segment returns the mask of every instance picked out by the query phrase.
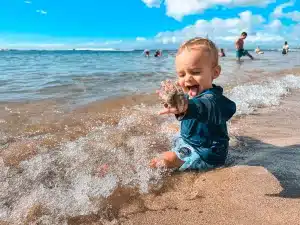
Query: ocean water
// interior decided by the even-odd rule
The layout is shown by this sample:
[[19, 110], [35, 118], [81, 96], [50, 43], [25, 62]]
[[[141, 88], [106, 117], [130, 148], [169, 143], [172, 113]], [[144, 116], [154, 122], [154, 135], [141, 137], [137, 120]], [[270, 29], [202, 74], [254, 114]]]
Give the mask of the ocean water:
[[[7, 102], [48, 99], [65, 100], [73, 104], [84, 104], [113, 97], [136, 94], [153, 92], [159, 85], [162, 79], [175, 79], [176, 75], [174, 67], [174, 58], [175, 52], [169, 51], [164, 52], [163, 57], [159, 58], [152, 57], [148, 58], [143, 57], [141, 51], [124, 52], [70, 51], [14, 51], [6, 52], [4, 51], [0, 53], [0, 101]], [[241, 82], [245, 82], [256, 79], [263, 75], [272, 76], [272, 72], [274, 72], [299, 66], [300, 60], [298, 52], [291, 52], [288, 56], [282, 57], [280, 52], [270, 51], [263, 55], [257, 55], [255, 61], [250, 61], [245, 57], [245, 63], [238, 65], [235, 61], [235, 52], [227, 52], [227, 57], [221, 59], [220, 63], [222, 67], [222, 74], [217, 82], [223, 85], [235, 85]]]
[[[139, 195], [161, 190], [168, 171], [150, 169], [147, 164], [151, 158], [170, 148], [171, 139], [178, 131], [178, 123], [172, 116], [157, 116], [161, 106], [154, 92], [163, 79], [175, 79], [174, 60], [175, 51], [164, 52], [161, 58], [145, 58], [140, 51], [131, 52], [47, 51], [12, 51], [0, 53], [0, 222], [8, 222], [14, 224], [80, 224], [80, 218], [110, 221], [118, 218], [118, 207], [115, 200], [135, 198]], [[243, 62], [239, 64], [235, 61], [234, 52], [228, 52], [227, 57], [220, 59], [223, 74], [215, 81], [224, 87], [226, 95], [237, 103], [236, 117], [255, 113], [259, 108], [278, 107], [282, 98], [300, 87], [300, 52], [293, 52], [283, 57], [280, 52], [266, 51], [264, 55], [258, 55], [254, 61], [245, 58]]]

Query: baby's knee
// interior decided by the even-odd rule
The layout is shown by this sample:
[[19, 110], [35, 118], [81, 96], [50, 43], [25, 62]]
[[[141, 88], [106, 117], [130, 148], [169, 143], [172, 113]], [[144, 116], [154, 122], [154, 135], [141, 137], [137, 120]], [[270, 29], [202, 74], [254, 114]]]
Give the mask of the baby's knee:
[[176, 161], [177, 157], [178, 158], [176, 154], [174, 153], [176, 152], [167, 151], [169, 152], [164, 152], [163, 155], [162, 154], [164, 160], [171, 162]]
[[176, 154], [174, 153], [176, 152], [167, 151], [169, 152], [164, 152], [163, 155], [163, 159], [166, 167], [171, 168], [178, 168], [182, 165], [183, 165], [184, 162], [178, 158]]
[[168, 151], [168, 152], [161, 153], [163, 154], [158, 158], [155, 158], [151, 160], [150, 165], [150, 167], [155, 168], [161, 167], [174, 168], [179, 168], [183, 165], [184, 161], [180, 160], [174, 152]]

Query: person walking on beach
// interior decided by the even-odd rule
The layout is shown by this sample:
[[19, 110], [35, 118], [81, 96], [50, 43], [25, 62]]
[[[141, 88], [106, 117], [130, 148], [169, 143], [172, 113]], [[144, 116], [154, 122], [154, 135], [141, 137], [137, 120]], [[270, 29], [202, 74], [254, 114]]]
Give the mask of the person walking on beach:
[[287, 42], [286, 40], [283, 46], [282, 53], [282, 55], [286, 55], [287, 54], [289, 50], [289, 46]]
[[164, 104], [164, 109], [158, 114], [173, 114], [181, 123], [179, 136], [174, 138], [172, 150], [165, 152], [159, 157], [155, 158], [150, 162], [150, 166], [154, 168], [161, 167], [176, 168], [180, 171], [189, 170], [194, 170], [203, 171], [215, 168], [224, 165], [228, 153], [229, 139], [226, 122], [233, 116], [236, 111], [236, 104], [223, 95], [223, 91], [222, 87], [213, 84], [213, 80], [219, 77], [221, 70], [219, 63], [218, 50], [215, 45], [211, 40], [204, 38], [194, 38], [181, 45], [177, 53], [175, 61], [177, 74], [177, 82], [173, 83], [169, 80], [162, 82], [161, 89], [157, 92]]
[[240, 37], [239, 37], [235, 43], [236, 53], [237, 60], [239, 63], [242, 56], [247, 56], [251, 59], [253, 60], [254, 59], [252, 55], [246, 50], [244, 50], [244, 41], [247, 37], [247, 33], [246, 32], [242, 32]]

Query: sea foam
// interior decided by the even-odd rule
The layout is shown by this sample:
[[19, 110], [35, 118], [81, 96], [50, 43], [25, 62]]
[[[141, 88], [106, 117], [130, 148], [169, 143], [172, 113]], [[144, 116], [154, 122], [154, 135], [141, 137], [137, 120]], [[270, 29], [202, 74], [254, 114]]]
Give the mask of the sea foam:
[[[129, 109], [125, 108], [119, 113], [123, 114], [120, 120], [114, 125], [103, 124], [94, 128], [88, 135], [62, 145], [58, 149], [54, 149], [44, 153], [40, 153], [30, 159], [20, 163], [19, 168], [7, 167], [0, 157], [0, 221], [5, 221], [15, 224], [23, 224], [27, 222], [43, 224], [67, 224], [68, 218], [79, 216], [99, 214], [105, 207], [109, 207], [106, 201], [118, 188], [128, 188], [137, 189], [141, 193], [148, 193], [152, 186], [159, 188], [161, 184], [163, 171], [148, 168], [149, 159], [170, 147], [170, 141], [174, 133], [166, 127], [176, 120], [172, 117], [157, 117], [158, 106], [150, 108], [142, 104]], [[268, 80], [262, 83], [237, 86], [225, 94], [237, 103], [237, 115], [249, 114], [259, 107], [275, 106], [280, 104], [280, 98], [288, 94], [290, 90], [300, 88], [300, 78], [291, 74], [276, 80]], [[102, 175], [101, 166], [108, 165], [108, 169]]]
[[275, 80], [268, 79], [268, 80], [262, 83], [254, 84], [248, 84], [234, 87], [228, 94], [229, 98], [235, 102], [237, 106], [237, 111], [236, 115], [246, 114], [250, 114], [256, 109], [260, 107], [264, 107], [273, 106], [279, 105], [281, 97], [287, 95], [291, 89], [296, 89], [300, 88], [300, 77], [293, 75], [287, 75], [279, 79]]

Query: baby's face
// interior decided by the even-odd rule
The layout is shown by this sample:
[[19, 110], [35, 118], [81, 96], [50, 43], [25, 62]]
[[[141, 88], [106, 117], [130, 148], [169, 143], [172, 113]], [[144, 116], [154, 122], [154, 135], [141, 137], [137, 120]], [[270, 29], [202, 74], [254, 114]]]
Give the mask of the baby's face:
[[212, 58], [209, 52], [204, 49], [200, 47], [190, 49], [185, 49], [177, 55], [176, 60], [176, 70], [178, 77], [178, 81], [179, 85], [183, 88], [184, 92], [188, 94], [191, 98], [196, 96], [205, 90], [212, 88], [212, 81], [219, 76], [221, 70], [219, 66], [214, 63]]

